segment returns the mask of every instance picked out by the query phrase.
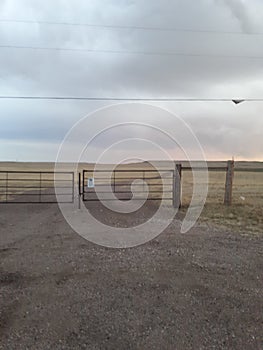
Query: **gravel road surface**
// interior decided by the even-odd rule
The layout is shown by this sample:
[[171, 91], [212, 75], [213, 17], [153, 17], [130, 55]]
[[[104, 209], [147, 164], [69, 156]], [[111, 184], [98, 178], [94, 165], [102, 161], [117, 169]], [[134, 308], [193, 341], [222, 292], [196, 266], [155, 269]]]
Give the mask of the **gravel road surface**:
[[[142, 246], [128, 249], [111, 249], [98, 246], [83, 239], [72, 230], [65, 221], [56, 204], [26, 205], [0, 205], [0, 349], [10, 350], [85, 349], [220, 349], [263, 349], [262, 336], [262, 273], [263, 269], [262, 246], [263, 236], [242, 235], [207, 225], [198, 225], [187, 234], [180, 234], [176, 223], [171, 224], [159, 237]], [[119, 226], [119, 218], [106, 212], [103, 219]], [[101, 216], [101, 209], [95, 205], [91, 210], [95, 216]]]

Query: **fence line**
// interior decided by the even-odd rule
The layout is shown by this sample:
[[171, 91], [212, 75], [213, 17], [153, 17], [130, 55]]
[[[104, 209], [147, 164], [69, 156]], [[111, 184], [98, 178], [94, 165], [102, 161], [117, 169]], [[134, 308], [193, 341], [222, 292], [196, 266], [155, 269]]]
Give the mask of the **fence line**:
[[[164, 168], [161, 170], [144, 168], [132, 169], [97, 169], [95, 170], [98, 174], [101, 182], [96, 183], [96, 188], [98, 185], [98, 191], [103, 190], [103, 173], [108, 172], [113, 172], [114, 176], [113, 180], [114, 191], [122, 196], [126, 193], [130, 193], [129, 184], [135, 179], [142, 179], [143, 185], [138, 184], [135, 191], [139, 194], [145, 194], [145, 189], [144, 182], [148, 182], [150, 193], [149, 199], [165, 199], [170, 200], [175, 208], [181, 207], [183, 199], [187, 198], [192, 195], [191, 189], [193, 185], [192, 179], [187, 176], [184, 179], [184, 172], [203, 171], [207, 170], [211, 175], [211, 193], [215, 195], [215, 202], [221, 202], [228, 206], [232, 204], [234, 194], [234, 200], [238, 199], [241, 204], [246, 199], [247, 203], [253, 203], [255, 195], [260, 201], [262, 197], [261, 190], [254, 190], [255, 183], [250, 179], [250, 173], [255, 173], [255, 178], [261, 189], [261, 182], [261, 175], [263, 172], [263, 167], [236, 167], [234, 161], [229, 161], [221, 166], [195, 167], [185, 166], [180, 162], [176, 163], [173, 169]], [[55, 174], [60, 193], [60, 200], [66, 199], [66, 202], [74, 202], [74, 172], [66, 171], [27, 171], [11, 170], [9, 171], [0, 171], [0, 203], [53, 203], [58, 202], [55, 193], [54, 178]], [[87, 178], [82, 178], [83, 174], [79, 172], [77, 180], [79, 187], [79, 201], [83, 196]], [[94, 173], [94, 169], [84, 170], [85, 175]], [[251, 194], [247, 189], [250, 185], [253, 187]], [[242, 177], [236, 175], [240, 173], [249, 174]], [[184, 192], [184, 180], [187, 185]], [[129, 194], [126, 199], [132, 199]], [[208, 195], [208, 203], [210, 198], [214, 198]], [[225, 179], [222, 178], [225, 172]], [[222, 177], [216, 173], [222, 174]], [[237, 194], [241, 197], [235, 197]], [[161, 183], [162, 179], [166, 180]]]
[[224, 198], [222, 198], [222, 203], [224, 203], [224, 205], [228, 206], [232, 205], [233, 199], [233, 188], [235, 185], [235, 178], [234, 174], [237, 173], [263, 173], [263, 168], [255, 168], [257, 167], [250, 168], [240, 167], [240, 168], [235, 166], [235, 162], [232, 160], [228, 160], [226, 166], [222, 166], [218, 167], [208, 166], [207, 168], [203, 167], [198, 167], [182, 166], [182, 174], [184, 170], [185, 171], [203, 171], [207, 170], [210, 172], [224, 172], [226, 173], [224, 189]]

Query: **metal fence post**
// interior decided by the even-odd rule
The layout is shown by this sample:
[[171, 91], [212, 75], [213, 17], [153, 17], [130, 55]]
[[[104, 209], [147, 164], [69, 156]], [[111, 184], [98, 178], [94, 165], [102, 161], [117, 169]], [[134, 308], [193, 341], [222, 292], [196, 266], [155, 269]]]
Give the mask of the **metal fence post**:
[[72, 174], [72, 203], [76, 202], [75, 201], [75, 174], [74, 172], [70, 173]]
[[82, 200], [85, 201], [85, 174], [86, 172], [83, 168], [82, 175], [82, 194], [81, 192], [82, 196]]
[[177, 163], [174, 171], [173, 174], [173, 207], [176, 208], [180, 208], [181, 206], [181, 183], [182, 165]]
[[81, 207], [81, 174], [79, 171], [78, 176], [78, 209], [82, 208]]
[[115, 184], [116, 180], [115, 168], [113, 171], [114, 179], [113, 192], [114, 194], [116, 191], [116, 182]]
[[8, 172], [6, 172], [6, 189], [5, 187], [6, 195], [6, 202], [8, 202], [8, 186], [9, 188], [8, 183]]
[[224, 204], [228, 206], [230, 206], [232, 203], [232, 194], [233, 186], [234, 168], [234, 162], [235, 161], [231, 160], [227, 162], [227, 167], [226, 176], [225, 189]]
[[40, 175], [39, 182], [39, 201], [41, 204], [42, 200], [42, 196], [41, 198], [42, 192], [42, 172], [40, 172], [39, 175]]

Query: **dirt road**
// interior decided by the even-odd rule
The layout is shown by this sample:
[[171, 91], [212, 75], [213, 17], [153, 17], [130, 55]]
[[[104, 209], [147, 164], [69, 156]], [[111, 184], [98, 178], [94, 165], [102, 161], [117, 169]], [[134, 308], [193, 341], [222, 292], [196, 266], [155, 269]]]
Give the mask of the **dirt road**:
[[[0, 349], [16, 350], [67, 349], [233, 349], [261, 349], [263, 345], [261, 336], [262, 330], [262, 273], [263, 267], [262, 248], [263, 236], [243, 235], [208, 226], [198, 226], [186, 234], [179, 234], [172, 224], [156, 239], [140, 247], [128, 249], [111, 249], [100, 247], [88, 242], [72, 231], [65, 221], [56, 205], [11, 205], [0, 205]], [[113, 223], [119, 218], [111, 216]], [[94, 216], [97, 209], [93, 208]]]

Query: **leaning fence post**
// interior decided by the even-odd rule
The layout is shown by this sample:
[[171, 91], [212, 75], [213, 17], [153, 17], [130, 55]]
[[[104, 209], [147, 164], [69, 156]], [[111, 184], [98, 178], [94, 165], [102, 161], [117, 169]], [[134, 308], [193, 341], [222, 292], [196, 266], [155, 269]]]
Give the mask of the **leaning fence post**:
[[176, 208], [180, 208], [181, 206], [181, 179], [182, 165], [180, 164], [176, 164], [176, 165], [173, 178], [173, 207]]
[[235, 161], [231, 160], [227, 162], [226, 180], [225, 185], [225, 191], [224, 204], [228, 206], [230, 206], [232, 203], [232, 194], [233, 186], [234, 168], [234, 162]]

